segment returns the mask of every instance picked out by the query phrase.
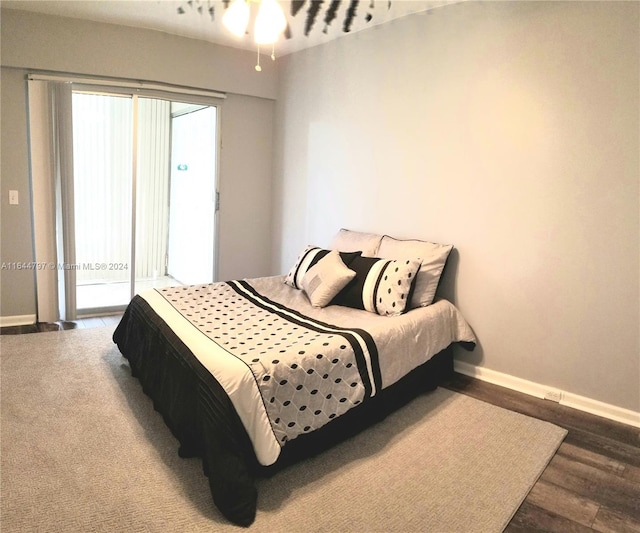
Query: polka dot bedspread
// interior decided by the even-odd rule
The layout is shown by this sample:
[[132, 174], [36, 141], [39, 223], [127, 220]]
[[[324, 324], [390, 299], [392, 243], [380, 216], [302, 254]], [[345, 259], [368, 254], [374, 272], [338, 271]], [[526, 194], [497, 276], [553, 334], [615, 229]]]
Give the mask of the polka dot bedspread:
[[450, 344], [457, 341], [476, 342], [471, 329], [453, 305], [443, 300], [427, 308], [415, 309], [399, 317], [387, 317], [334, 305], [321, 309], [311, 307], [303, 292], [285, 285], [282, 276], [193, 286], [182, 286], [146, 291], [139, 294], [171, 328], [222, 386], [232, 402], [251, 440], [259, 462], [264, 465], [274, 464], [283, 445], [298, 436], [318, 429], [388, 386]]

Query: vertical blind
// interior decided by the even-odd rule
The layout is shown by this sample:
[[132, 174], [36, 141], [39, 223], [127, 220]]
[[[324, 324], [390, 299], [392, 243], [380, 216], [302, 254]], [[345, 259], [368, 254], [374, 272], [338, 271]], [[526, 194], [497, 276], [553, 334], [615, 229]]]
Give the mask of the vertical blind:
[[[131, 256], [133, 129], [133, 108], [131, 98], [98, 94], [74, 93], [73, 101], [76, 250], [77, 264], [107, 264], [116, 268], [98, 269], [78, 269], [77, 283], [127, 282], [130, 278]], [[140, 97], [138, 101], [136, 196], [136, 242], [135, 273], [136, 279], [147, 279], [164, 275], [168, 213], [168, 189], [170, 154], [170, 101]]]
[[[132, 109], [131, 98], [101, 95], [74, 93], [73, 98], [74, 162], [76, 237], [76, 257], [79, 265], [99, 264], [104, 262], [126, 264], [130, 263], [131, 224], [132, 152]], [[124, 270], [92, 269], [84, 268], [77, 271], [77, 283], [104, 281], [129, 281], [129, 272]]]
[[[29, 80], [28, 87], [29, 113], [29, 149], [33, 210], [33, 217], [35, 260], [39, 265], [51, 265], [57, 262], [55, 230], [56, 226], [56, 184], [53, 174], [52, 127], [51, 100], [49, 85], [46, 81]], [[35, 272], [37, 295], [37, 312], [38, 322], [53, 322], [59, 320], [58, 299], [58, 283], [57, 270], [49, 268], [37, 268]]]
[[164, 275], [167, 247], [169, 211], [170, 143], [171, 115], [171, 105], [170, 101], [145, 98], [140, 98], [138, 104], [138, 140], [136, 214], [136, 279], [147, 279]]

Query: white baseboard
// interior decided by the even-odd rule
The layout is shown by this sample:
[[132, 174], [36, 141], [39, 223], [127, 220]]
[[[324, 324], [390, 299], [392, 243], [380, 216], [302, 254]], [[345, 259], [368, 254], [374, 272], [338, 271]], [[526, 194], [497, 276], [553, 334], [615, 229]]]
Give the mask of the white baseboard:
[[637, 412], [564, 391], [488, 369], [470, 364], [462, 361], [454, 360], [454, 371], [484, 381], [540, 398], [553, 400], [562, 405], [573, 408], [618, 422], [640, 428], [640, 412]]
[[34, 314], [32, 315], [3, 316], [0, 316], [0, 327], [18, 326], [25, 325], [32, 325], [36, 323], [36, 315]]

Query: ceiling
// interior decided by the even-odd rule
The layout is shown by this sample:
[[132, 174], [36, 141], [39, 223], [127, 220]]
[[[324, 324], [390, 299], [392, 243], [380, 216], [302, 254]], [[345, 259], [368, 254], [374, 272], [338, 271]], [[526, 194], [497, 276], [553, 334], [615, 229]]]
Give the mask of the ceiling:
[[[129, 26], [156, 30], [242, 49], [256, 50], [256, 46], [250, 34], [241, 38], [233, 37], [220, 22], [229, 0], [1, 0], [2, 7]], [[380, 0], [304, 1], [278, 0], [285, 12], [289, 26], [285, 34], [275, 46], [275, 53], [280, 56], [307, 48], [414, 13], [424, 13], [432, 9], [462, 0]], [[257, 12], [257, 1], [251, 1], [252, 20]]]

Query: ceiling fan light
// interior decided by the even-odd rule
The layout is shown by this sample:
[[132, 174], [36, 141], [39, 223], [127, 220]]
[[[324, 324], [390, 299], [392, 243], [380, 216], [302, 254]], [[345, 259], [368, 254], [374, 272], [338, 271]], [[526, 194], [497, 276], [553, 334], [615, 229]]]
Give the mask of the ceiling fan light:
[[277, 0], [261, 0], [260, 7], [255, 21], [254, 34], [254, 39], [257, 44], [272, 44], [276, 42], [280, 34], [283, 32], [287, 25], [286, 19], [283, 11]]
[[246, 0], [235, 0], [227, 9], [222, 18], [222, 21], [224, 25], [230, 32], [238, 37], [244, 36], [248, 25], [250, 14], [250, 9]]

